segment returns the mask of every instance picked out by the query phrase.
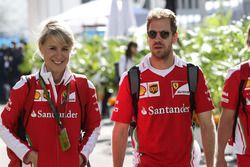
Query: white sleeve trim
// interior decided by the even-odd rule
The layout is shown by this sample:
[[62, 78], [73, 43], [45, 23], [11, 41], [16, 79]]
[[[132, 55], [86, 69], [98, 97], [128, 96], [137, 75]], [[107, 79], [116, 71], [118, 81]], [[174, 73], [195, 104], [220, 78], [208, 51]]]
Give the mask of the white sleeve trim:
[[98, 128], [95, 128], [88, 140], [87, 143], [86, 143], [81, 151], [81, 153], [85, 156], [88, 161], [89, 157], [89, 156], [92, 152], [96, 144], [98, 137], [100, 134], [100, 127], [96, 127]]
[[2, 124], [2, 120], [0, 116], [0, 136], [4, 142], [7, 146], [8, 147], [17, 155], [20, 160], [23, 160], [24, 156], [26, 155], [29, 150], [29, 148], [25, 145], [21, 143], [20, 142], [12, 133], [10, 133], [9, 129], [8, 129]]

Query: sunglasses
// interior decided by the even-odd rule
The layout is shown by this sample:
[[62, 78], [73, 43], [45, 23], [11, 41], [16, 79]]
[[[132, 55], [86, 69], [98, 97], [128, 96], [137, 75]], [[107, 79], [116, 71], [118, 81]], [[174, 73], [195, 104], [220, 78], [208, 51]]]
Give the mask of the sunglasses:
[[[161, 38], [163, 39], [167, 39], [169, 37], [170, 33], [171, 32], [165, 31], [160, 31], [159, 33]], [[147, 32], [149, 38], [154, 39], [157, 37], [157, 33], [159, 32], [155, 31], [152, 30]]]

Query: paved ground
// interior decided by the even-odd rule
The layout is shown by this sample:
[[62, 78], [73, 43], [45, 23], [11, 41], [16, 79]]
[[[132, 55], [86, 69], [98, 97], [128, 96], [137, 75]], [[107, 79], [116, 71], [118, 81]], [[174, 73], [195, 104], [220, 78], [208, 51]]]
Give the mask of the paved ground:
[[[108, 119], [104, 119], [102, 122], [102, 126], [101, 135], [99, 138], [98, 142], [92, 154], [91, 155], [90, 160], [92, 167], [112, 167], [111, 145], [111, 136], [113, 125], [113, 123]], [[9, 162], [8, 158], [6, 154], [6, 147], [0, 138], [0, 167], [7, 167], [8, 162]], [[126, 156], [124, 164], [124, 167], [130, 167], [131, 165], [132, 156], [131, 152], [131, 148], [130, 146], [127, 150]], [[234, 159], [230, 154], [228, 157], [227, 155], [227, 160], [230, 161], [228, 167], [236, 167]], [[204, 160], [204, 156], [202, 156], [200, 167], [205, 167]], [[1, 113], [3, 106], [0, 106], [0, 113]]]

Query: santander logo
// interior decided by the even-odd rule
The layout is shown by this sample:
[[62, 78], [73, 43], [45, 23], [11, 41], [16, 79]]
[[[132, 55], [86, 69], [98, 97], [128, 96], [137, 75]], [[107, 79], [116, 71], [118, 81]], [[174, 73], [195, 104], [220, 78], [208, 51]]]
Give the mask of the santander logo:
[[182, 104], [182, 106], [172, 107], [158, 107], [150, 106], [147, 108], [142, 107], [141, 112], [141, 114], [145, 116], [146, 115], [155, 115], [172, 114], [181, 114], [189, 112], [189, 108], [190, 108], [189, 106], [185, 106], [185, 104]]
[[[55, 118], [54, 113], [42, 111], [43, 110], [38, 110], [37, 112], [33, 110], [32, 114], [31, 112], [31, 117], [34, 118]], [[59, 117], [62, 118], [69, 118], [74, 119], [78, 118], [78, 113], [75, 113], [70, 110], [64, 113], [59, 113]]]

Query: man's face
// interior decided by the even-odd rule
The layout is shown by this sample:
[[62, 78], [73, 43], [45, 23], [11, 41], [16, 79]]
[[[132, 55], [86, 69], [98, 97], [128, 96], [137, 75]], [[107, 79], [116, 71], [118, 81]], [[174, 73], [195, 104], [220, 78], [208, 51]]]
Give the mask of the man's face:
[[167, 19], [158, 19], [152, 20], [148, 28], [148, 35], [147, 39], [149, 47], [153, 56], [154, 56], [161, 59], [167, 59], [172, 51], [172, 46], [177, 40], [177, 33], [173, 34], [171, 30], [170, 23], [170, 19], [166, 18]]

